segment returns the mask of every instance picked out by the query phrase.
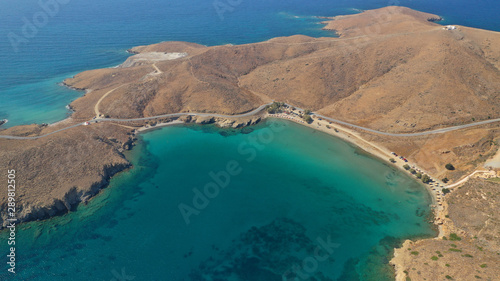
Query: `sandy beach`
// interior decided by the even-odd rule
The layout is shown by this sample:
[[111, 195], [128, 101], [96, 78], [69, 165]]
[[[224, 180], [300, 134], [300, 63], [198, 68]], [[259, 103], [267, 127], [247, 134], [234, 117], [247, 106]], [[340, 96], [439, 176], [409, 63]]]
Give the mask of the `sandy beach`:
[[[424, 174], [430, 175], [420, 168], [409, 159], [407, 163], [385, 148], [363, 138], [359, 133], [354, 130], [338, 124], [313, 116], [314, 121], [309, 124], [305, 122], [299, 116], [300, 112], [296, 111], [274, 114], [264, 113], [264, 118], [277, 118], [291, 121], [328, 134], [339, 138], [356, 146], [371, 155], [376, 157], [415, 178], [418, 182], [420, 180], [402, 166], [408, 165], [413, 169]], [[429, 241], [441, 241], [443, 237], [452, 232], [457, 231], [455, 226], [449, 218], [448, 205], [443, 199], [444, 195], [442, 189], [448, 187], [455, 187], [458, 183], [450, 185], [446, 185], [437, 179], [431, 177], [432, 181], [429, 185], [422, 183], [428, 191], [432, 199], [432, 203], [431, 207], [434, 212], [434, 221], [432, 221], [437, 227], [438, 231], [438, 235]], [[401, 254], [402, 249], [407, 248], [410, 243], [416, 243], [423, 240], [419, 240], [415, 241], [407, 240], [402, 248], [397, 248], [394, 257], [391, 261], [396, 270], [396, 280], [405, 280], [404, 265], [404, 260], [405, 256]], [[159, 123], [154, 126], [148, 125], [136, 129], [136, 134], [154, 129], [172, 125], [187, 124], [183, 121], [176, 120], [166, 123]], [[499, 151], [488, 163], [500, 160], [500, 153]], [[475, 177], [474, 172], [462, 181], [465, 182], [470, 177]], [[475, 171], [479, 174], [489, 172], [487, 171]], [[394, 159], [395, 163], [389, 160]]]
[[154, 126], [148, 125], [141, 127], [136, 130], [136, 133], [139, 133], [155, 129], [168, 126], [181, 124], [185, 124], [185, 122], [179, 120], [175, 120], [170, 122], [164, 123], [159, 123]]
[[[284, 119], [321, 131], [341, 139], [357, 146], [366, 152], [395, 167], [411, 176], [416, 177], [403, 167], [406, 164], [423, 174], [428, 174], [433, 181], [429, 184], [423, 184], [431, 196], [432, 200], [432, 206], [435, 216], [435, 223], [439, 225], [439, 238], [444, 234], [440, 221], [444, 219], [446, 214], [443, 199], [443, 194], [442, 190], [445, 186], [442, 182], [430, 175], [410, 161], [406, 162], [392, 154], [386, 149], [364, 139], [355, 131], [340, 125], [324, 120], [320, 120], [316, 117], [310, 125], [297, 116], [293, 114], [277, 113], [279, 114], [267, 114], [268, 117]], [[391, 163], [390, 159], [394, 159], [395, 163]]]
[[[264, 118], [277, 118], [291, 121], [326, 133], [339, 138], [356, 146], [368, 153], [406, 173], [418, 180], [416, 177], [402, 166], [407, 165], [424, 174], [428, 174], [433, 181], [429, 184], [423, 184], [431, 196], [432, 200], [432, 205], [435, 215], [435, 224], [444, 219], [446, 214], [443, 204], [443, 194], [442, 190], [445, 186], [442, 182], [430, 175], [410, 161], [406, 162], [398, 157], [394, 156], [390, 151], [372, 142], [368, 141], [363, 138], [355, 131], [338, 124], [317, 118], [310, 124], [306, 123], [298, 116], [299, 111], [289, 114], [284, 113], [272, 114], [265, 113]], [[155, 129], [173, 125], [185, 124], [186, 122], [178, 120], [165, 123], [159, 123], [154, 126], [147, 125], [137, 128], [135, 132], [137, 134]], [[439, 225], [439, 236], [443, 236], [443, 231], [441, 225]], [[394, 159], [394, 164], [389, 160]]]
[[486, 162], [484, 166], [486, 167], [499, 168], [500, 168], [500, 148], [497, 153], [493, 158]]

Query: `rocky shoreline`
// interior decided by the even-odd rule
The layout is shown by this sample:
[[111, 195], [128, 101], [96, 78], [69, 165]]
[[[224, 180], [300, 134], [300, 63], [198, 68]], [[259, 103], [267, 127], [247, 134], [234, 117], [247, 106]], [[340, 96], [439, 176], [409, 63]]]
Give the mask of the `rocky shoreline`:
[[[188, 116], [184, 116], [186, 117], [184, 121], [187, 123], [192, 123], [205, 125], [208, 124], [213, 124], [219, 127], [224, 128], [235, 128], [233, 129], [241, 128], [258, 124], [263, 118], [259, 116], [248, 118], [241, 118], [235, 119], [215, 117], [208, 117]], [[179, 118], [182, 120], [183, 118]]]
[[[396, 270], [396, 281], [415, 280], [472, 280], [476, 279], [493, 280], [500, 275], [500, 268], [493, 266], [500, 262], [500, 243], [496, 235], [500, 227], [499, 221], [493, 218], [493, 214], [498, 208], [500, 184], [484, 179], [476, 178], [467, 182], [449, 194], [445, 203], [442, 220], [442, 232], [439, 237], [415, 240], [406, 240], [401, 247], [396, 249], [390, 263]], [[487, 202], [485, 196], [489, 197]]]
[[[113, 137], [103, 138], [100, 142], [106, 142], [110, 145], [112, 150], [121, 155], [121, 159], [118, 161], [101, 165], [98, 169], [100, 171], [98, 177], [86, 182], [85, 185], [73, 186], [63, 193], [42, 204], [38, 204], [31, 202], [25, 202], [21, 199], [18, 203], [18, 209], [16, 215], [19, 224], [34, 221], [49, 219], [53, 217], [63, 215], [74, 210], [81, 203], [85, 204], [97, 195], [103, 189], [107, 187], [112, 177], [119, 173], [131, 168], [131, 163], [123, 154], [124, 151], [133, 149], [137, 140], [136, 134], [146, 131], [158, 128], [165, 126], [179, 124], [195, 124], [206, 125], [211, 124], [223, 128], [241, 128], [258, 124], [262, 120], [262, 116], [257, 116], [245, 118], [231, 118], [209, 117], [183, 116], [179, 118], [169, 118], [162, 120], [152, 122], [150, 121], [134, 129], [130, 129], [122, 134], [128, 136], [125, 140], [120, 141]], [[4, 229], [8, 224], [7, 219], [7, 213], [3, 212], [0, 216], [0, 230]], [[0, 206], [5, 210], [7, 207], [7, 200]], [[18, 169], [22, 173], [22, 169]]]
[[[54, 217], [66, 214], [74, 210], [82, 203], [86, 204], [91, 199], [99, 193], [103, 189], [107, 187], [111, 178], [118, 173], [124, 171], [132, 166], [129, 164], [117, 164], [119, 165], [105, 167], [103, 168], [104, 175], [100, 180], [95, 182], [86, 189], [79, 189], [75, 187], [71, 189], [60, 199], [54, 199], [52, 203], [44, 206], [20, 206], [16, 217], [18, 223], [24, 223], [34, 221], [45, 220]], [[0, 231], [8, 224], [6, 220], [7, 218], [3, 213], [0, 221], [2, 224], [0, 227]], [[3, 209], [6, 206], [2, 206]]]

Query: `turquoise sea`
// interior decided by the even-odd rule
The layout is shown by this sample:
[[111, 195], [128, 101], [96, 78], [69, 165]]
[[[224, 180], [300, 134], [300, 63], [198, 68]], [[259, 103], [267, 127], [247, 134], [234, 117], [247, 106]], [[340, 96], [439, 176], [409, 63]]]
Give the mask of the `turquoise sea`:
[[258, 281], [305, 280], [391, 280], [393, 272], [387, 264], [393, 249], [405, 238], [432, 237], [436, 232], [428, 225], [430, 197], [424, 187], [408, 176], [338, 139], [321, 132], [290, 122], [271, 119], [259, 125], [241, 130], [218, 129], [211, 126], [181, 126], [159, 129], [142, 135], [140, 145], [130, 153], [134, 168], [113, 178], [109, 187], [87, 205], [67, 215], [42, 222], [34, 222], [23, 225], [17, 236], [17, 275], [13, 278], [4, 270], [0, 271], [0, 280], [118, 280], [115, 275], [135, 277], [139, 280], [254, 280]]

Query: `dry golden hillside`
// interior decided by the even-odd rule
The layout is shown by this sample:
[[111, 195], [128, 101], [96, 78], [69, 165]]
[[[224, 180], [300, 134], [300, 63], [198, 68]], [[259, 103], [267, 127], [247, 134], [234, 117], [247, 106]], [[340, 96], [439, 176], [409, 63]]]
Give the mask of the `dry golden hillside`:
[[[112, 117], [127, 117], [150, 116], [181, 111], [214, 112], [230, 114], [246, 112], [271, 100], [284, 101], [294, 105], [311, 109], [328, 116], [379, 130], [394, 132], [422, 131], [428, 129], [500, 117], [500, 73], [498, 68], [500, 55], [500, 33], [463, 27], [444, 31], [443, 26], [433, 23], [440, 17], [400, 7], [387, 7], [354, 15], [337, 17], [327, 23], [327, 27], [339, 31], [341, 38], [312, 38], [305, 36], [278, 38], [259, 43], [234, 46], [230, 45], [210, 47], [180, 42], [169, 42], [134, 48], [132, 52], [145, 56], [153, 54], [182, 53], [182, 57], [171, 59], [130, 59], [122, 68], [88, 71], [66, 81], [67, 85], [93, 90], [84, 97], [74, 102], [75, 116], [88, 118], [94, 115], [93, 108], [98, 99], [118, 86], [124, 85], [108, 95], [100, 104], [101, 112]], [[161, 71], [154, 74], [155, 66]]]
[[[75, 111], [74, 118], [89, 119], [97, 114], [96, 106], [102, 115], [125, 118], [157, 115], [178, 112], [209, 112], [231, 114], [247, 112], [273, 100], [286, 102], [337, 119], [381, 131], [396, 133], [416, 132], [491, 119], [500, 117], [500, 33], [459, 26], [453, 30], [447, 30], [435, 22], [439, 16], [400, 7], [386, 7], [353, 15], [335, 17], [324, 23], [327, 29], [335, 29], [341, 36], [337, 38], [313, 38], [301, 35], [276, 38], [264, 42], [234, 46], [228, 45], [209, 47], [183, 42], [167, 42], [130, 49], [133, 54], [121, 67], [88, 71], [66, 81], [70, 86], [92, 90], [72, 104]], [[458, 131], [442, 135], [406, 139], [366, 135], [383, 146], [409, 157], [418, 164], [437, 176], [457, 180], [465, 173], [474, 169], [498, 150], [495, 144], [499, 137], [496, 124], [465, 131]], [[453, 174], [445, 170], [444, 164], [454, 162], [458, 168]]]
[[379, 9], [369, 10], [360, 14], [339, 16], [330, 18], [334, 20], [325, 22], [325, 29], [336, 31], [340, 37], [350, 37], [372, 35], [402, 33], [421, 31], [427, 30], [436, 25], [431, 22], [442, 20], [439, 16], [427, 13], [416, 11], [405, 7], [393, 6]]

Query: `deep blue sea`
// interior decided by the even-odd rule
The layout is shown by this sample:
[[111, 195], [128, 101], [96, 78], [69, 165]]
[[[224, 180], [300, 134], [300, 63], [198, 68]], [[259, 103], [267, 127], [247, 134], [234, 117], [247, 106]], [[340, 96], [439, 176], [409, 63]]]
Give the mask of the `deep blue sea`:
[[[137, 0], [110, 0], [106, 1], [84, 0], [28, 0], [16, 1], [0, 0], [0, 119], [10, 119], [8, 126], [35, 123], [48, 123], [64, 119], [68, 114], [65, 106], [82, 94], [57, 85], [64, 79], [85, 70], [118, 65], [128, 57], [126, 50], [134, 46], [172, 40], [190, 41], [206, 45], [213, 45], [229, 43], [238, 44], [262, 41], [273, 37], [300, 34], [315, 36], [333, 36], [331, 32], [321, 31], [316, 16], [330, 16], [355, 13], [362, 9], [379, 8], [393, 3], [444, 16], [445, 22], [493, 30], [500, 30], [498, 19], [500, 6], [497, 0], [457, 0], [453, 1], [437, 0], [277, 0], [186, 0], [182, 1], [164, 0], [141, 1]], [[215, 6], [220, 7], [218, 13]]]

